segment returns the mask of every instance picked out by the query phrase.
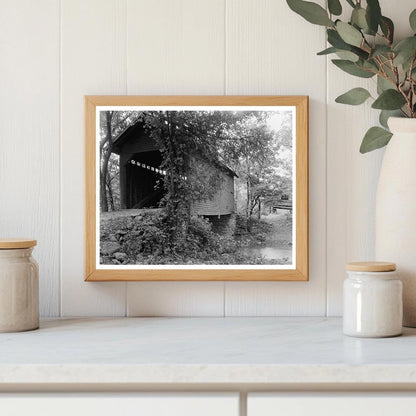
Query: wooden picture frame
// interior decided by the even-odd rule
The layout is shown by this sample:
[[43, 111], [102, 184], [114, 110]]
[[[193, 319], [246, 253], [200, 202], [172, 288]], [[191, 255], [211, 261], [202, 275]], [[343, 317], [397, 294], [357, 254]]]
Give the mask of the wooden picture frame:
[[[85, 249], [85, 281], [308, 281], [308, 96], [85, 96], [85, 196], [86, 200]], [[269, 111], [278, 111], [278, 107], [293, 109], [294, 118], [293, 125], [294, 130], [293, 137], [294, 154], [293, 159], [293, 217], [294, 240], [292, 265], [286, 266], [248, 265], [237, 267], [220, 265], [216, 266], [178, 266], [114, 265], [101, 264], [101, 254], [97, 246], [100, 242], [99, 225], [98, 221], [100, 217], [99, 206], [99, 169], [103, 162], [98, 163], [99, 153], [99, 131], [101, 111], [111, 108], [115, 111], [121, 111], [128, 107], [139, 107], [140, 111], [151, 114], [161, 108], [169, 109], [186, 108], [178, 111], [193, 111], [193, 108], [208, 107], [211, 112], [228, 107], [235, 107], [237, 111], [247, 111], [257, 107]], [[156, 170], [162, 175], [162, 170], [147, 166], [148, 169]], [[260, 203], [258, 210], [261, 217]], [[137, 162], [136, 168], [142, 162]]]

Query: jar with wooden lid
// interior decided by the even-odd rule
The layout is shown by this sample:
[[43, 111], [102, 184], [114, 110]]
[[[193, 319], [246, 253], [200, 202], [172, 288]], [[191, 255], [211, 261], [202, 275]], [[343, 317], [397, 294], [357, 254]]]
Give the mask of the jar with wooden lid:
[[18, 239], [0, 239], [0, 332], [15, 332], [35, 329], [39, 327], [39, 292], [38, 265], [32, 256], [33, 249], [36, 245], [36, 240]]
[[389, 337], [401, 335], [402, 331], [403, 308], [402, 303], [402, 283], [397, 276], [395, 264], [386, 262], [357, 262], [347, 264], [347, 271], [348, 277], [344, 282], [344, 297], [343, 328], [344, 334], [357, 337]]

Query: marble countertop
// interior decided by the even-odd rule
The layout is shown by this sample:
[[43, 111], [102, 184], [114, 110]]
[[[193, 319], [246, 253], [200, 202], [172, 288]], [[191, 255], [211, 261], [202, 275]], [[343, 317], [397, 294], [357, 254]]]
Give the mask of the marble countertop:
[[0, 334], [0, 387], [5, 385], [67, 383], [124, 385], [145, 384], [228, 384], [232, 385], [255, 384], [313, 385], [339, 383], [343, 384], [356, 383], [416, 384], [416, 329], [405, 328], [402, 337], [383, 339], [362, 339], [346, 337], [342, 333], [342, 321], [338, 318], [105, 318], [101, 319], [59, 319], [42, 321], [40, 330], [13, 334]]

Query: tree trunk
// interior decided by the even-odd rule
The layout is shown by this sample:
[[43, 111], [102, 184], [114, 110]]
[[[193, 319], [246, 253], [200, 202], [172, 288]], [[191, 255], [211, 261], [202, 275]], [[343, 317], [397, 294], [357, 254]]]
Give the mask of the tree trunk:
[[106, 135], [106, 141], [108, 144], [106, 149], [102, 148], [101, 151], [101, 159], [100, 186], [100, 206], [102, 212], [107, 212], [108, 210], [107, 189], [106, 184], [108, 173], [108, 165], [112, 150], [113, 145], [111, 125], [112, 118], [113, 112], [107, 110], [106, 115], [106, 126], [107, 130]]
[[113, 192], [113, 191], [110, 178], [108, 176], [107, 181], [108, 199], [109, 199], [111, 211], [115, 211], [114, 199]]
[[259, 197], [258, 204], [258, 218], [260, 221], [261, 217], [261, 200]]
[[111, 149], [108, 149], [104, 154], [102, 160], [101, 172], [100, 177], [100, 204], [101, 210], [102, 212], [106, 212], [108, 211], [108, 207], [107, 190], [106, 181], [108, 174], [108, 164], [111, 153]]

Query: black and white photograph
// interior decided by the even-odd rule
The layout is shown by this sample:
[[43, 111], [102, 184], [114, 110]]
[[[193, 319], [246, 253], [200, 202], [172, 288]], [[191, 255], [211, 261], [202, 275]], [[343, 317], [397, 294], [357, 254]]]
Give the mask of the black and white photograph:
[[295, 165], [295, 130], [296, 108], [283, 106], [256, 107], [96, 107], [97, 207], [97, 268], [150, 268], [158, 266], [211, 267], [251, 267], [292, 268], [295, 261]]

